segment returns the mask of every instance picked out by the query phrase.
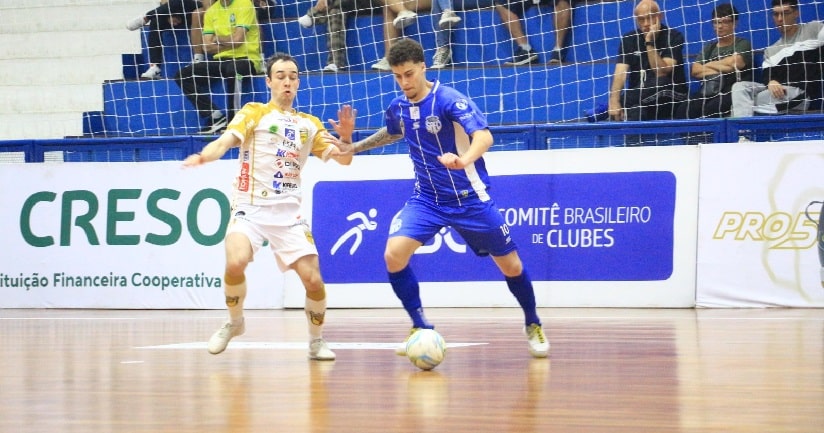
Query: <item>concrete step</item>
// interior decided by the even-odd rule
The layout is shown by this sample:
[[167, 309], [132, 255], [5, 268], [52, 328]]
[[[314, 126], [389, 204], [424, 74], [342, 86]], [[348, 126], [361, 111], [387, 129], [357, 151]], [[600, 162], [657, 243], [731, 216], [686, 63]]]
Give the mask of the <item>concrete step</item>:
[[21, 113], [31, 113], [35, 115], [50, 112], [74, 112], [79, 113], [83, 111], [98, 110], [103, 107], [103, 97], [102, 82], [95, 84], [84, 84], [68, 85], [46, 84], [37, 86], [15, 85], [0, 85], [0, 100], [5, 101], [0, 106], [0, 112], [2, 116]]
[[141, 51], [141, 32], [137, 31], [131, 32], [126, 29], [114, 29], [88, 30], [83, 32], [71, 31], [52, 31], [29, 34], [19, 33], [2, 35], [3, 42], [0, 46], [0, 59], [17, 60], [25, 60], [41, 58], [68, 60], [103, 54], [117, 55], [128, 52], [137, 53]]
[[129, 19], [144, 13], [158, 6], [158, 1], [102, 0], [46, 0], [37, 2], [25, 1], [19, 1], [13, 2], [13, 6], [1, 6], [3, 23], [0, 27], [0, 35], [7, 34], [33, 34], [45, 32], [52, 32], [69, 31], [80, 32], [92, 30], [116, 29], [126, 31], [125, 24]]
[[29, 139], [34, 138], [40, 139], [61, 138], [68, 136], [82, 136], [82, 112], [66, 112], [30, 113], [8, 114], [0, 115], [0, 139], [5, 140]]
[[35, 90], [42, 85], [78, 85], [95, 84], [100, 85], [106, 80], [122, 78], [122, 56], [106, 54], [102, 55], [88, 56], [71, 60], [66, 59], [40, 58], [23, 61], [4, 59], [0, 60], [0, 84], [11, 86], [32, 86]]

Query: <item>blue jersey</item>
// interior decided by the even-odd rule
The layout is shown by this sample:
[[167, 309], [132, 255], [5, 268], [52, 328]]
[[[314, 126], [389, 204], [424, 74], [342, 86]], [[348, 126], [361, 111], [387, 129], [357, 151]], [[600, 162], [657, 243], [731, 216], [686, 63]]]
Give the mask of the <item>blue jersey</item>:
[[491, 200], [486, 190], [489, 186], [489, 177], [482, 157], [460, 171], [447, 169], [436, 158], [442, 154], [450, 152], [460, 156], [466, 152], [470, 145], [470, 135], [475, 131], [489, 128], [485, 116], [469, 98], [456, 90], [435, 81], [429, 94], [417, 103], [412, 103], [404, 95], [394, 98], [384, 114], [388, 134], [403, 134], [409, 147], [409, 154], [414, 164], [415, 180], [415, 194], [438, 205], [447, 206], [463, 206]]

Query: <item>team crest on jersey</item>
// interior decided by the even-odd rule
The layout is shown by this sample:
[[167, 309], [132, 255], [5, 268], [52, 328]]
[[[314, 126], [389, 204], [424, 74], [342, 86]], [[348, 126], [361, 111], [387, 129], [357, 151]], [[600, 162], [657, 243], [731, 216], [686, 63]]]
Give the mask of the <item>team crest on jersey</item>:
[[299, 135], [301, 143], [306, 143], [308, 139], [309, 132], [307, 128], [303, 127], [299, 129]]
[[425, 121], [426, 129], [429, 133], [433, 134], [437, 134], [441, 130], [442, 126], [440, 119], [436, 116], [432, 115], [427, 117]]
[[461, 99], [456, 102], [456, 107], [461, 110], [465, 110], [468, 108], [468, 104], [466, 100], [465, 99]]

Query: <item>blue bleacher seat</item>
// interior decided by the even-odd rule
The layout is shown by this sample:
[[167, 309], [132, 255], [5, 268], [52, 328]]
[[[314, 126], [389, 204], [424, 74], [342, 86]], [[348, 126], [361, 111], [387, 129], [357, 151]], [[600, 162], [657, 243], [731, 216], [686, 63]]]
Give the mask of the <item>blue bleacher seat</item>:
[[[570, 47], [565, 65], [501, 68], [498, 63], [512, 57], [513, 43], [494, 9], [462, 11], [463, 23], [453, 31], [453, 68], [429, 71], [430, 78], [437, 78], [472, 97], [486, 113], [492, 125], [521, 125], [532, 122], [566, 122], [579, 120], [585, 110], [606, 100], [621, 35], [635, 28], [633, 16], [634, 1], [575, 2]], [[296, 21], [314, 2], [307, 0], [278, 1], [275, 19], [262, 24], [263, 53], [267, 56], [277, 51], [288, 52], [295, 57], [301, 70], [309, 73], [302, 80], [302, 90], [297, 102], [298, 108], [312, 107], [312, 112], [323, 119], [335, 116], [338, 104], [358, 101], [360, 127], [373, 128], [381, 125], [383, 108], [398, 91], [390, 74], [372, 71], [369, 66], [384, 56], [382, 15], [350, 17], [346, 34], [350, 69], [344, 74], [316, 74], [326, 63], [327, 51], [324, 25], [303, 29]], [[198, 120], [177, 85], [169, 80], [145, 81], [132, 80], [146, 68], [145, 29], [143, 55], [124, 55], [124, 81], [111, 81], [104, 84], [103, 130], [110, 135], [190, 134], [199, 129]], [[685, 55], [689, 61], [714, 34], [709, 17], [712, 5], [681, 0], [662, 4], [667, 24], [682, 31], [686, 38]], [[751, 39], [756, 50], [756, 66], [760, 65], [760, 51], [778, 36], [769, 14], [770, 0], [732, 0], [740, 12], [738, 33]], [[528, 9], [525, 19], [525, 30], [531, 43], [544, 61], [545, 53], [555, 44], [551, 6]], [[165, 55], [164, 76], [170, 78], [191, 59], [187, 30], [176, 30], [164, 33]], [[432, 58], [435, 46], [432, 16], [423, 11], [415, 25], [404, 30], [405, 34], [420, 41], [425, 48], [427, 61]], [[244, 82], [243, 102], [267, 100], [269, 92], [260, 76]], [[824, 3], [801, 4], [802, 21], [824, 17]], [[100, 113], [90, 113], [85, 118], [91, 135], [99, 128]], [[225, 89], [218, 83], [213, 89], [217, 105], [225, 107]], [[381, 98], [363, 98], [379, 92]], [[747, 10], [759, 11], [748, 15]]]

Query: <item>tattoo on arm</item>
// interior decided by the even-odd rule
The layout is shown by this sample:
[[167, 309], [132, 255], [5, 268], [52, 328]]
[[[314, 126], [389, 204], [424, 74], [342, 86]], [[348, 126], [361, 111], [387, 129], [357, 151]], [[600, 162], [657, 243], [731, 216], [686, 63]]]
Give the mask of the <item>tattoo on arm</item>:
[[397, 141], [403, 138], [403, 134], [397, 134], [393, 135], [388, 133], [386, 127], [383, 127], [373, 134], [353, 144], [353, 152], [356, 153], [362, 152], [389, 144]]

